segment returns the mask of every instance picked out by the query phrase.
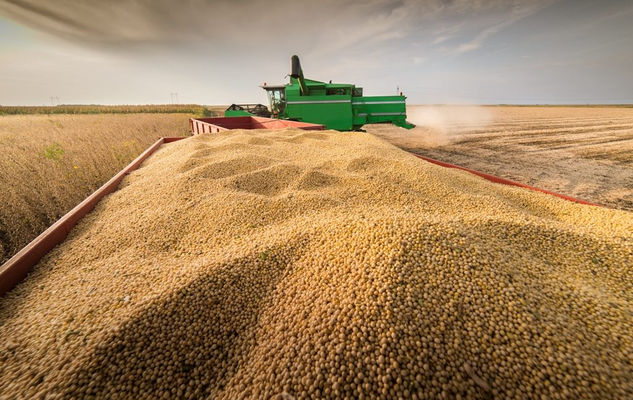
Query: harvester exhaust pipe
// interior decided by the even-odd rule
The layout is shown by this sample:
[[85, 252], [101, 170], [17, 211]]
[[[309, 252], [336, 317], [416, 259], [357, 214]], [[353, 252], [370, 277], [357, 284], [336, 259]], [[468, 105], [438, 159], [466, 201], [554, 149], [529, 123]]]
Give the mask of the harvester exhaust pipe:
[[296, 78], [298, 78], [303, 75], [302, 73], [302, 69], [300, 63], [299, 57], [297, 55], [293, 55], [291, 58], [291, 77]]
[[308, 94], [307, 87], [303, 74], [299, 58], [296, 54], [291, 57], [291, 72], [290, 77], [297, 79], [300, 86], [301, 94], [306, 95]]

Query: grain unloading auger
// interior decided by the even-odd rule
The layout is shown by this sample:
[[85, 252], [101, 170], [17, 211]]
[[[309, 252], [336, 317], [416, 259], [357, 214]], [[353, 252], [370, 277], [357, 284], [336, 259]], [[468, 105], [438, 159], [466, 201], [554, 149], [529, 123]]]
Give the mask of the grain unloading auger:
[[252, 116], [266, 117], [271, 116], [277, 119], [324, 125], [327, 129], [332, 129], [344, 131], [360, 129], [364, 124], [389, 123], [408, 129], [415, 127], [406, 121], [406, 97], [402, 95], [390, 96], [363, 96], [363, 89], [352, 84], [328, 83], [304, 78], [303, 73], [298, 56], [294, 55], [291, 59], [291, 66], [290, 83], [283, 85], [265, 85], [261, 86], [267, 93], [270, 105], [270, 109], [266, 115], [251, 111], [253, 105], [238, 105], [234, 104], [225, 111], [225, 117]]

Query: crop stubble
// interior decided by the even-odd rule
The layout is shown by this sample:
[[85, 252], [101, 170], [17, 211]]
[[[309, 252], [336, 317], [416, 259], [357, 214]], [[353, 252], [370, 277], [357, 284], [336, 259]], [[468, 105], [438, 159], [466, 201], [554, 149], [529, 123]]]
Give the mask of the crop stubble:
[[420, 125], [412, 131], [406, 131], [386, 125], [367, 126], [367, 130], [397, 145], [423, 155], [564, 194], [621, 209], [633, 210], [633, 107], [519, 107], [497, 106], [484, 107], [468, 106], [408, 106], [408, 114]]

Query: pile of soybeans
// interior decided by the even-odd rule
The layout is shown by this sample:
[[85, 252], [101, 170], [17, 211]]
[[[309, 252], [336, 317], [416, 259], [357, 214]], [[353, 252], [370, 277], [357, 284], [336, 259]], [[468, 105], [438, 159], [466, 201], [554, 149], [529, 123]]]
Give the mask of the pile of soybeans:
[[0, 299], [0, 398], [216, 398], [220, 399], [403, 398], [633, 398], [633, 213], [577, 204], [539, 193], [491, 183], [467, 173], [429, 164], [366, 133], [282, 131], [234, 131], [191, 138], [164, 146], [77, 226], [64, 243], [49, 253], [20, 285]]

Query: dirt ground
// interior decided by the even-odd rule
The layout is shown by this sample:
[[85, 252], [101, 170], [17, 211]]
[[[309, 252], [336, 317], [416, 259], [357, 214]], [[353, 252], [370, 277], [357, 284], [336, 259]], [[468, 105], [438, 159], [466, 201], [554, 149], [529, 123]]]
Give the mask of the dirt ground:
[[406, 149], [428, 157], [482, 171], [502, 177], [619, 209], [633, 210], [633, 108], [615, 107], [512, 107], [506, 106], [486, 107], [464, 106], [409, 106], [407, 119], [417, 127], [409, 131], [389, 125], [369, 125], [365, 127], [367, 131]]

